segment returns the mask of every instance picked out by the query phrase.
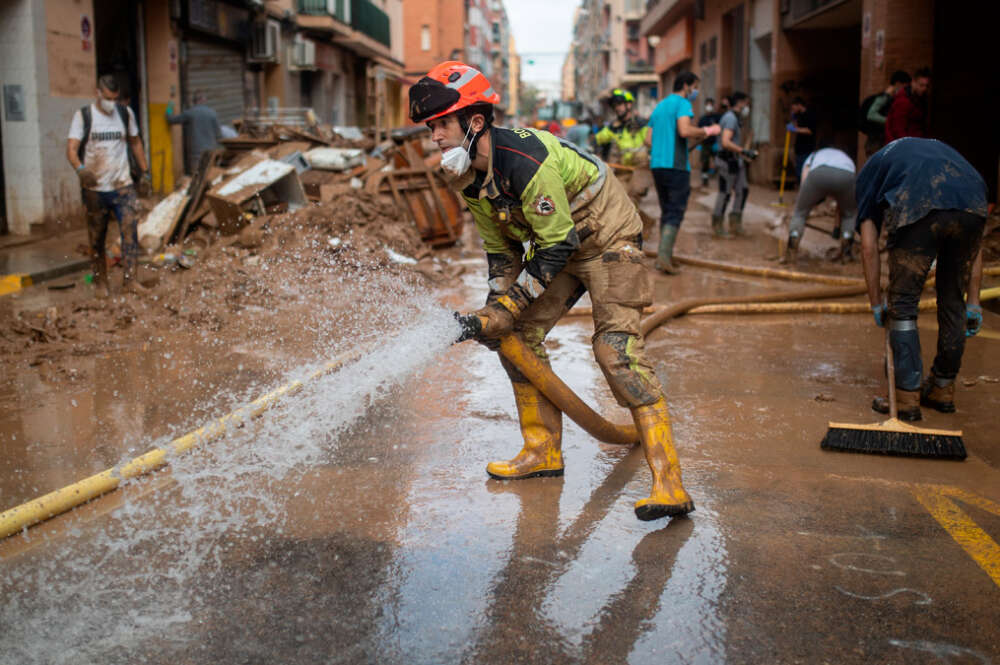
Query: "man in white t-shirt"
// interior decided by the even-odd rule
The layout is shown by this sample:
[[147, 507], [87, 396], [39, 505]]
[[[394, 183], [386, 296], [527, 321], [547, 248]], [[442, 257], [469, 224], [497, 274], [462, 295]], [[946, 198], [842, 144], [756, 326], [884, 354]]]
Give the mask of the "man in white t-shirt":
[[849, 260], [855, 231], [855, 220], [857, 209], [855, 194], [855, 164], [849, 155], [836, 148], [824, 148], [811, 153], [805, 158], [801, 176], [801, 182], [790, 224], [786, 253], [781, 259], [780, 263], [792, 263], [796, 261], [799, 244], [810, 210], [828, 197], [832, 197], [836, 200], [840, 218], [839, 227], [835, 232], [841, 243], [839, 252], [835, 259]]
[[137, 182], [143, 195], [149, 195], [150, 179], [136, 120], [130, 108], [118, 104], [119, 86], [113, 75], [103, 75], [98, 80], [96, 102], [74, 113], [68, 136], [66, 157], [78, 175], [87, 212], [88, 234], [90, 243], [95, 287], [100, 298], [108, 295], [108, 285], [105, 240], [111, 214], [117, 219], [121, 232], [121, 244], [124, 272], [123, 290], [135, 293], [145, 291], [136, 279], [138, 248], [137, 233], [136, 188], [130, 168], [130, 150], [141, 175]]

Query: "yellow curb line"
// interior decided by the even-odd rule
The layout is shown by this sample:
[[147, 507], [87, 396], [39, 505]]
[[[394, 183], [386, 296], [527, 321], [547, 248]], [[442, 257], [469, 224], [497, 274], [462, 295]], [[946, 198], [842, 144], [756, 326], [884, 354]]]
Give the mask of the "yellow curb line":
[[74, 508], [91, 499], [116, 489], [123, 479], [138, 477], [166, 465], [170, 456], [181, 454], [197, 446], [216, 439], [226, 432], [230, 426], [239, 427], [252, 418], [258, 417], [277, 403], [281, 398], [299, 392], [305, 384], [336, 370], [359, 357], [363, 350], [357, 350], [343, 354], [310, 375], [303, 381], [293, 381], [278, 388], [216, 420], [173, 440], [163, 447], [154, 448], [124, 464], [104, 471], [25, 503], [7, 510], [0, 514], [0, 539]]
[[[964, 501], [969, 494], [964, 492], [928, 491], [915, 488], [911, 491], [917, 500], [946, 531], [952, 538], [990, 577], [1000, 588], [1000, 546], [967, 515], [961, 508], [948, 498], [945, 493], [952, 494]], [[971, 495], [973, 504], [996, 515], [1000, 515], [1000, 506], [981, 497]]]
[[30, 274], [8, 274], [0, 277], [0, 296], [10, 294], [29, 286], [33, 283]]
[[982, 496], [955, 486], [925, 483], [915, 483], [877, 478], [844, 476], [839, 474], [826, 474], [831, 479], [863, 482], [908, 490], [914, 497], [946, 531], [949, 535], [989, 576], [996, 585], [1000, 588], [1000, 545], [974, 522], [952, 499], [957, 500], [1000, 517], [1000, 504]]

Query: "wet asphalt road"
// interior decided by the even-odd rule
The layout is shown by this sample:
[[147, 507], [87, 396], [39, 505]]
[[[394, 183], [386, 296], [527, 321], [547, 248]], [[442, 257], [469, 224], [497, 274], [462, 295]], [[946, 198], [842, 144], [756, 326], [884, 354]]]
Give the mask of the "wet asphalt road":
[[[880, 332], [863, 316], [749, 316], [691, 315], [651, 334], [647, 345], [667, 392], [687, 488], [698, 506], [691, 517], [645, 524], [634, 519], [632, 503], [648, 493], [649, 473], [638, 449], [597, 444], [572, 423], [565, 424], [566, 477], [503, 483], [486, 478], [485, 463], [514, 455], [520, 446], [511, 389], [493, 354], [473, 344], [430, 350], [418, 334], [360, 373], [335, 376], [214, 447], [0, 545], [0, 663], [825, 663], [994, 663], [1000, 660], [1000, 386], [983, 378], [957, 389], [958, 414], [925, 413], [927, 427], [961, 428], [971, 457], [962, 463], [851, 455], [819, 450], [828, 421], [876, 422], [867, 402], [881, 386]], [[36, 402], [5, 410], [2, 427], [9, 461], [0, 480], [5, 503], [21, 501], [114, 463], [129, 447], [141, 452], [191, 419], [183, 415], [208, 398], [177, 380], [207, 370], [247, 391], [278, 381], [275, 364], [258, 348], [206, 360], [191, 350], [149, 351], [93, 372], [71, 400], [35, 384]], [[589, 349], [590, 323], [576, 319], [554, 329], [551, 346], [554, 370], [602, 413], [623, 423], [629, 416], [611, 398]], [[658, 303], [700, 292], [741, 294], [791, 285], [689, 269], [680, 278], [656, 280]], [[1000, 377], [1000, 341], [983, 337], [968, 344], [963, 377]], [[151, 398], [120, 400], [109, 385], [144, 372], [165, 378]], [[441, 296], [450, 308], [475, 307], [480, 296], [478, 259], [463, 291]], [[927, 361], [935, 333], [925, 325], [921, 335]], [[987, 312], [986, 329], [1000, 330], [1000, 316]], [[708, 239], [697, 231], [685, 239], [690, 248]], [[395, 371], [413, 356], [413, 372]], [[395, 386], [377, 388], [380, 373]]]

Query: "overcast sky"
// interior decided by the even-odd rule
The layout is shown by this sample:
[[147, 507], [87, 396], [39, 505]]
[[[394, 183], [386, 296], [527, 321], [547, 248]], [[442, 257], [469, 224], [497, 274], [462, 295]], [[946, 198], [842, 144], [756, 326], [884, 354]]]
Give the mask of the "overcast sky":
[[[521, 79], [557, 96], [560, 94], [562, 64], [569, 49], [572, 33], [572, 23], [574, 11], [580, 4], [580, 0], [503, 0], [505, 5], [518, 52], [522, 56]], [[533, 60], [535, 64], [529, 64], [528, 60]]]

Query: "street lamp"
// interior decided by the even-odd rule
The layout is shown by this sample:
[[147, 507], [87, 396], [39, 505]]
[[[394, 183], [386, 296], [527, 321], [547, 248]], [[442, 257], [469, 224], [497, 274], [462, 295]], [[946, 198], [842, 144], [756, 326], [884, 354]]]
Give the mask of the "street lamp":
[[647, 37], [647, 42], [651, 48], [655, 49], [658, 44], [661, 40], [661, 36], [653, 34]]

